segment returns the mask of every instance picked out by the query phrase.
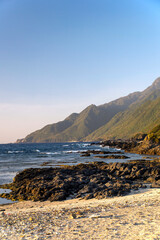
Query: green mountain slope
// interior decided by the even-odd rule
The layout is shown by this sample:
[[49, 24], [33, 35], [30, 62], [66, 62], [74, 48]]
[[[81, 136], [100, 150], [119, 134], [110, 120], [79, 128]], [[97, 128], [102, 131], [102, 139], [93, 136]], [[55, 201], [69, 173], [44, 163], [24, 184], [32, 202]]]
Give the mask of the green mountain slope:
[[[160, 137], [160, 124], [158, 125], [152, 129], [150, 133], [152, 133], [156, 135], [158, 137]], [[160, 123], [160, 120], [159, 121]]]
[[67, 118], [63, 121], [53, 124], [48, 125], [43, 128], [32, 133], [27, 136], [23, 139], [17, 140], [19, 143], [23, 142], [28, 143], [35, 142], [39, 143], [46, 142], [55, 142], [76, 141], [80, 141], [94, 131], [102, 126], [108, 122], [118, 113], [125, 110], [125, 109], [139, 98], [140, 94], [141, 93], [137, 92], [111, 102], [100, 106], [91, 105], [78, 114], [76, 113], [72, 114]]
[[106, 124], [88, 136], [85, 140], [96, 140], [114, 138], [127, 138], [131, 137], [137, 133], [140, 132], [145, 133], [152, 129], [156, 124], [159, 124], [160, 120], [160, 90], [154, 90], [149, 96], [145, 95], [143, 99], [140, 101], [138, 101], [130, 106], [126, 111], [121, 112], [116, 115]]
[[19, 140], [17, 141], [22, 142], [43, 142], [45, 138], [46, 141], [44, 142], [49, 142], [49, 139], [53, 137], [52, 136], [62, 132], [66, 129], [71, 126], [78, 117], [78, 114], [74, 113], [73, 113], [63, 121], [61, 121], [55, 124], [51, 124], [46, 126], [40, 130], [38, 130], [28, 135], [25, 139]]
[[145, 143], [145, 141], [158, 144], [160, 143], [160, 124], [157, 125], [148, 133], [143, 142]]
[[35, 142], [39, 143], [46, 142], [56, 142], [79, 141], [90, 141], [109, 138], [127, 138], [138, 132], [143, 132], [154, 127], [153, 123], [154, 124], [159, 124], [158, 120], [159, 118], [159, 111], [160, 107], [159, 103], [160, 77], [154, 81], [154, 83], [142, 92], [136, 92], [129, 95], [108, 103], [99, 106], [91, 105], [85, 109], [80, 113], [73, 113], [63, 121], [45, 126], [45, 127], [30, 134], [23, 139], [17, 140], [17, 142], [24, 142], [28, 143]]

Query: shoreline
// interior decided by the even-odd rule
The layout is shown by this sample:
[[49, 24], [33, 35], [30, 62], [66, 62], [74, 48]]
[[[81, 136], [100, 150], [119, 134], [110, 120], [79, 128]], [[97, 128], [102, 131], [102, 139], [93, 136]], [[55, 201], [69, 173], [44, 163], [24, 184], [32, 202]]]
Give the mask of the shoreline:
[[[11, 203], [0, 204], [0, 212], [3, 206], [7, 209], [11, 208], [8, 206], [15, 205], [16, 203], [16, 208], [22, 207], [22, 209], [24, 208], [25, 210], [24, 206], [30, 208], [30, 204], [33, 205], [40, 207], [42, 206], [49, 205], [54, 207], [54, 205], [65, 205], [75, 203], [73, 204], [77, 203], [79, 204], [80, 202], [85, 204], [94, 201], [92, 202], [109, 201], [116, 201], [120, 198], [124, 198], [125, 197], [134, 195], [138, 194], [142, 194], [148, 192], [149, 192], [155, 189], [155, 190], [158, 189], [160, 190], [160, 188], [153, 188], [152, 189], [151, 184], [147, 184], [149, 185], [145, 188], [140, 188], [137, 190], [132, 190], [127, 194], [123, 196], [118, 196], [110, 197], [102, 199], [95, 199], [97, 198], [87, 199], [87, 200], [83, 198], [69, 198], [65, 200], [58, 201], [54, 201], [52, 202], [48, 200], [46, 201], [36, 201], [28, 200], [11, 202]], [[13, 207], [14, 209], [14, 206]]]
[[62, 201], [52, 202], [47, 201], [41, 202], [26, 201], [0, 206], [0, 222], [1, 230], [0, 235], [1, 239], [7, 239], [7, 236], [12, 236], [12, 239], [55, 239], [59, 240], [76, 239], [126, 239], [130, 240], [135, 238], [140, 240], [153, 239], [160, 239], [160, 228], [159, 230], [160, 222], [160, 188], [151, 188], [142, 191], [134, 191], [134, 194], [131, 193], [125, 196], [120, 197], [116, 197], [98, 200], [96, 199], [85, 200], [75, 199]]
[[[133, 161], [126, 163], [105, 163], [101, 162], [86, 164], [81, 164], [77, 166], [67, 166], [53, 170], [43, 169], [26, 169], [17, 175], [13, 183], [8, 185], [14, 188], [15, 196], [22, 200], [22, 196], [27, 198], [30, 192], [32, 197], [35, 190], [38, 190], [35, 196], [39, 201], [21, 201], [13, 203], [0, 205], [0, 239], [4, 240], [12, 238], [12, 240], [44, 239], [45, 240], [51, 239], [58, 240], [84, 240], [88, 239], [113, 240], [134, 240], [160, 240], [160, 191], [159, 168], [159, 158], [156, 160], [145, 160]], [[56, 183], [55, 187], [52, 191], [55, 195], [66, 191], [66, 187], [73, 190], [69, 196], [76, 194], [79, 190], [79, 198], [64, 200], [61, 196], [57, 199], [62, 201], [55, 201], [51, 202], [44, 198], [39, 199], [42, 189], [46, 195], [49, 192], [47, 186], [50, 181], [51, 186]], [[144, 185], [141, 182], [148, 186], [146, 188], [140, 188]], [[77, 184], [76, 190], [73, 188]], [[21, 193], [18, 197], [19, 189]], [[151, 188], [148, 187], [150, 183]], [[119, 196], [125, 194], [125, 196]]]
[[146, 184], [151, 184], [151, 187], [160, 187], [159, 170], [160, 162], [155, 160], [151, 161], [145, 160], [130, 161], [129, 163], [116, 163], [94, 162], [86, 164], [80, 164], [73, 166], [63, 166], [60, 168], [34, 168], [27, 169], [17, 174], [12, 183], [1, 186], [1, 188], [13, 190], [11, 192], [0, 194], [0, 197], [6, 198], [14, 201], [17, 200], [22, 201], [22, 200], [45, 201], [60, 201], [68, 199], [69, 197], [74, 198], [81, 198], [88, 199], [95, 198], [100, 199], [117, 196], [121, 196], [125, 195], [131, 191], [141, 188], [147, 188]]

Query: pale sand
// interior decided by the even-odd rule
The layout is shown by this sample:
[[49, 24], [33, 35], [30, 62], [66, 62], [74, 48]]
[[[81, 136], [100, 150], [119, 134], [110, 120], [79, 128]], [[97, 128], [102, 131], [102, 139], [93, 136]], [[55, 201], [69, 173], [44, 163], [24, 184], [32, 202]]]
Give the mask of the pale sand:
[[101, 239], [143, 240], [147, 240], [151, 239], [160, 240], [160, 189], [150, 189], [144, 192], [137, 192], [134, 194], [125, 196], [99, 200], [95, 199], [87, 200], [68, 200], [60, 202], [36, 202], [26, 201], [17, 203], [10, 205], [0, 206], [0, 239], [18, 240], [19, 239], [48, 239], [67, 240], [76, 239], [80, 240]]

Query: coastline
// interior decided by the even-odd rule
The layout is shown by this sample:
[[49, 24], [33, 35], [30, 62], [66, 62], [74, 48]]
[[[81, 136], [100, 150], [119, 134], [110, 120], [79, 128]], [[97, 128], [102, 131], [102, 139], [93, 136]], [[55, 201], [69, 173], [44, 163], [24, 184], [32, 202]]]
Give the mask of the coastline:
[[134, 239], [144, 240], [149, 239], [160, 239], [160, 228], [159, 230], [160, 222], [160, 188], [155, 189], [151, 187], [150, 189], [134, 191], [134, 194], [130, 194], [125, 196], [103, 199], [99, 200], [95, 199], [85, 200], [76, 199], [52, 202], [47, 201], [43, 202], [24, 201], [8, 205], [0, 206], [0, 224], [1, 228], [0, 235], [1, 239], [9, 239], [8, 237], [12, 236], [12, 239], [55, 239], [59, 240], [70, 239], [125, 239], [129, 240]]
[[[82, 198], [77, 198], [51, 202], [46, 199], [45, 201], [30, 201], [20, 201], [12, 204], [0, 205], [0, 239], [4, 240], [12, 238], [13, 240], [26, 239], [52, 239], [63, 240], [72, 239], [76, 240], [97, 239], [115, 239], [133, 240], [160, 239], [160, 200], [159, 163], [159, 159], [147, 161], [145, 160], [130, 161], [127, 163], [107, 163], [97, 162], [86, 164], [82, 164], [75, 166], [63, 166], [54, 171], [53, 175], [59, 181], [59, 177], [63, 177], [62, 182], [58, 182], [55, 188], [62, 186], [57, 192], [66, 191], [66, 186], [70, 189], [73, 183], [74, 187], [77, 179], [77, 187], [80, 183], [79, 180], [86, 180], [86, 175], [90, 181], [87, 183], [82, 182], [85, 191], [80, 190], [82, 194]], [[17, 175], [14, 182], [15, 186], [15, 191], [23, 190], [19, 197], [26, 195], [28, 197], [29, 192], [40, 187], [48, 194], [48, 189], [46, 186], [49, 181], [53, 187], [56, 179], [51, 179], [52, 170], [26, 169]], [[85, 194], [88, 193], [89, 182], [94, 182], [92, 190], [98, 198], [94, 198], [86, 200]], [[109, 197], [108, 191], [112, 190], [110, 185], [111, 183], [113, 192], [118, 188], [117, 196]], [[152, 187], [157, 186], [157, 188], [139, 188], [143, 185], [133, 185], [142, 182]], [[95, 153], [99, 156], [102, 154], [105, 156], [109, 153], [99, 151]], [[102, 192], [97, 195], [99, 187], [104, 188]], [[38, 176], [40, 171], [42, 171], [42, 177]], [[37, 182], [37, 187], [31, 185]], [[66, 184], [65, 179], [71, 182]], [[23, 178], [28, 180], [23, 183]], [[123, 193], [128, 195], [120, 196], [119, 193], [123, 195]], [[95, 152], [88, 152], [93, 155]], [[102, 186], [102, 176], [104, 177]], [[104, 178], [109, 175], [109, 179]], [[31, 174], [34, 173], [35, 179]], [[131, 192], [127, 194], [129, 189]], [[108, 196], [106, 199], [102, 197]], [[70, 173], [73, 169], [73, 174]], [[48, 173], [44, 174], [45, 170]], [[20, 182], [22, 185], [18, 186]], [[95, 190], [95, 183], [97, 185]], [[76, 173], [76, 179], [74, 176]], [[110, 183], [108, 186], [108, 180]], [[25, 186], [27, 191], [25, 192]]]

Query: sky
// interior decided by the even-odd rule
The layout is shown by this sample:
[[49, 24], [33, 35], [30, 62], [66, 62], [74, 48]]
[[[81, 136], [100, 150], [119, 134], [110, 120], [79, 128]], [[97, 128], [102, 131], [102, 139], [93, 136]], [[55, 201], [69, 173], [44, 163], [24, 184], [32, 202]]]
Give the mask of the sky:
[[14, 142], [18, 139], [24, 137], [28, 134], [48, 124], [57, 122], [62, 120], [72, 113], [81, 111], [90, 104], [100, 105], [129, 94], [136, 91], [141, 91], [148, 87], [160, 74], [159, 60], [160, 54], [160, 0], [75, 0], [0, 0], [0, 143], [7, 143]]

